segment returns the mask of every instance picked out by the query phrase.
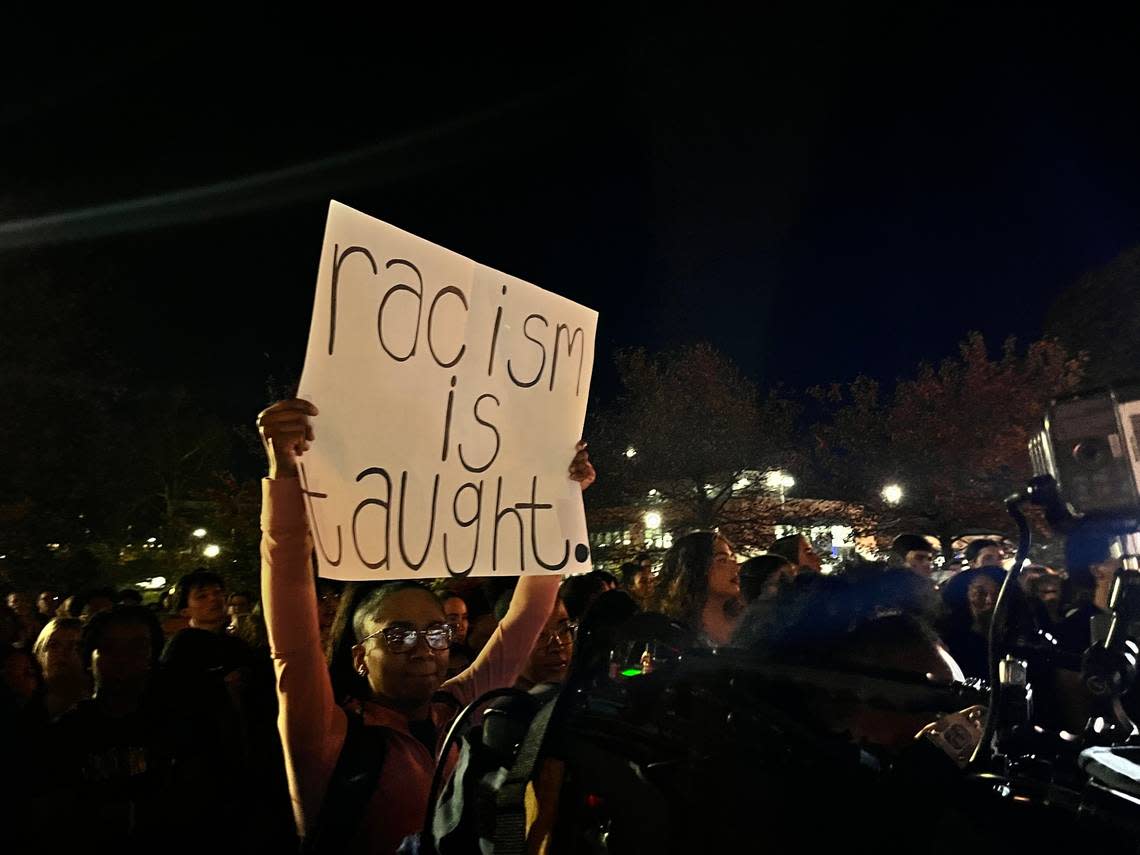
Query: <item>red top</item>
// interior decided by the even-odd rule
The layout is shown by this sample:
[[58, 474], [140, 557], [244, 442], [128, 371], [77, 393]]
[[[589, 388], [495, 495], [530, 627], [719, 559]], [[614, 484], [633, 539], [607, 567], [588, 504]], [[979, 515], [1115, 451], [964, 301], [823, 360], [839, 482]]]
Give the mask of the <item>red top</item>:
[[[263, 479], [262, 530], [262, 600], [276, 672], [280, 710], [278, 721], [296, 824], [302, 836], [315, 825], [325, 793], [345, 739], [347, 724], [346, 714], [334, 701], [327, 665], [321, 647], [315, 586], [310, 561], [312, 546], [298, 479]], [[432, 754], [409, 730], [405, 714], [367, 701], [362, 710], [365, 723], [390, 729], [383, 769], [359, 830], [350, 847], [351, 852], [394, 852], [403, 837], [421, 829], [435, 763]], [[552, 609], [561, 577], [551, 574], [521, 578], [509, 611], [473, 664], [440, 687], [465, 705], [491, 689], [513, 685]], [[449, 704], [432, 704], [431, 715], [440, 735], [457, 711]]]

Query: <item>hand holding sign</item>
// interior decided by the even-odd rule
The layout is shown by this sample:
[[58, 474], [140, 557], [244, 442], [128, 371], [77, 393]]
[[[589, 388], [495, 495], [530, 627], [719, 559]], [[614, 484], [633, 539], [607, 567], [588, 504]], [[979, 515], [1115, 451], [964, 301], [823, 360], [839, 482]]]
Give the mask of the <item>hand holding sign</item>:
[[323, 576], [345, 579], [382, 579], [580, 570], [590, 568], [581, 493], [565, 479], [565, 457], [576, 452], [570, 476], [585, 486], [595, 478], [583, 445], [579, 443], [591, 375], [596, 312], [476, 263], [333, 202], [330, 211], [300, 397], [320, 406], [322, 441], [298, 463], [313, 437], [300, 401], [282, 402], [261, 415], [271, 464], [284, 474], [296, 470], [304, 493]]
[[260, 413], [256, 422], [268, 460], [270, 479], [297, 477], [297, 460], [310, 448], [315, 436], [309, 417], [318, 415], [318, 410], [310, 402], [298, 399], [277, 402]]
[[584, 492], [596, 479], [596, 472], [588, 456], [587, 445], [585, 441], [577, 443], [575, 456], [572, 460], [569, 469], [571, 479], [577, 481]]

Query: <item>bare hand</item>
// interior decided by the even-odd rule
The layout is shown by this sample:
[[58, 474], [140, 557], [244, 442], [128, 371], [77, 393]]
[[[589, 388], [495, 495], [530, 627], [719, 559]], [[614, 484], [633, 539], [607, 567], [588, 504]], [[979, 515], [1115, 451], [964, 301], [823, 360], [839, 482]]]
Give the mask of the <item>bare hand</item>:
[[291, 478], [297, 475], [297, 459], [308, 450], [315, 437], [309, 417], [318, 415], [318, 409], [306, 400], [291, 399], [277, 402], [261, 412], [257, 419], [257, 426], [267, 455], [270, 478]]
[[573, 480], [578, 481], [583, 491], [587, 489], [596, 479], [596, 472], [589, 460], [586, 442], [580, 441], [576, 446], [576, 454], [569, 465], [569, 477]]

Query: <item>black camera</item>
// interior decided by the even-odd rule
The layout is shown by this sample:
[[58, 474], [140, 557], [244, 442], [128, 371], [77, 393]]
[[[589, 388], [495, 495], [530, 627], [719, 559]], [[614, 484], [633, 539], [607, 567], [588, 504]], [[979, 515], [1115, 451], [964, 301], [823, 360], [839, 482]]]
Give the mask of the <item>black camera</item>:
[[1075, 517], [1140, 517], [1140, 387], [1122, 387], [1079, 394], [1054, 401], [1048, 410], [1043, 429], [1031, 440], [1029, 450], [1035, 476], [1052, 476], [1069, 513]]

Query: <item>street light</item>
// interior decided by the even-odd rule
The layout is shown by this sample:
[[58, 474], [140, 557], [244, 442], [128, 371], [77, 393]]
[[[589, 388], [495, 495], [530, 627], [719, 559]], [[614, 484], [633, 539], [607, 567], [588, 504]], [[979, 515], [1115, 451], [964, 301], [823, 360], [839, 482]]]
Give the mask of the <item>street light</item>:
[[653, 511], [645, 513], [644, 522], [647, 530], [655, 530], [660, 529], [663, 521], [662, 516], [659, 512]]
[[632, 458], [636, 456], [637, 450], [631, 446], [626, 449], [625, 454], [626, 458]]
[[220, 553], [220, 547], [216, 544], [207, 544], [203, 550], [203, 555], [208, 558], [212, 558], [217, 557]]
[[780, 502], [784, 504], [786, 491], [795, 486], [795, 480], [790, 474], [780, 470], [772, 470], [767, 473], [766, 477], [766, 481], [768, 488], [778, 492], [779, 496]]
[[192, 536], [199, 539], [203, 538], [208, 532], [203, 528], [197, 528], [192, 532]]
[[903, 495], [902, 487], [896, 483], [892, 483], [887, 485], [882, 489], [881, 494], [882, 498], [890, 505], [896, 505], [900, 503]]

